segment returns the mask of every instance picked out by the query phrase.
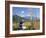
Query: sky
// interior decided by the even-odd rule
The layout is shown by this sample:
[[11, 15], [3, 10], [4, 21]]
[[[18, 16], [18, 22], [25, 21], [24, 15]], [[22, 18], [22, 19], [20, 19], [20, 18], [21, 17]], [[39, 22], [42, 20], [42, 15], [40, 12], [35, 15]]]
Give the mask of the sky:
[[40, 8], [33, 8], [21, 7], [13, 7], [12, 11], [13, 9], [12, 13], [13, 11], [13, 15], [17, 15], [23, 17], [32, 16], [40, 18]]

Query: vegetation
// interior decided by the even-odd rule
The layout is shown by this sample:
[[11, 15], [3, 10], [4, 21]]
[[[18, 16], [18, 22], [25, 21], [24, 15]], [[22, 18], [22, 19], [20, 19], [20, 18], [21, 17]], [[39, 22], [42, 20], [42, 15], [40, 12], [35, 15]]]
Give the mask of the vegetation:
[[[39, 19], [36, 21], [36, 24], [34, 24], [35, 20], [31, 20], [31, 19], [26, 19], [19, 16], [17, 16], [17, 15], [13, 16], [13, 30], [19, 30], [19, 23], [20, 23], [20, 21], [22, 21], [22, 19], [24, 20], [24, 26], [27, 27], [24, 30], [35, 30], [34, 25], [38, 25], [39, 27], [38, 27], [39, 30], [39, 27], [40, 27], [40, 20]], [[37, 29], [37, 28], [36, 29]], [[23, 30], [23, 29], [22, 29]]]

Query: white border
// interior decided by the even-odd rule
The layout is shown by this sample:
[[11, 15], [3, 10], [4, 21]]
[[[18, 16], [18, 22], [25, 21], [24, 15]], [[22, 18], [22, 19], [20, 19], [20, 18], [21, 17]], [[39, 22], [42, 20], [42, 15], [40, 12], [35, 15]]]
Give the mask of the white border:
[[[10, 34], [17, 34], [28, 33], [35, 33], [42, 32], [42, 6], [38, 6], [30, 5], [20, 5], [14, 4], [10, 4]], [[12, 29], [12, 7], [23, 7], [34, 8], [40, 8], [40, 30], [22, 30], [16, 31], [12, 31], [13, 27]]]

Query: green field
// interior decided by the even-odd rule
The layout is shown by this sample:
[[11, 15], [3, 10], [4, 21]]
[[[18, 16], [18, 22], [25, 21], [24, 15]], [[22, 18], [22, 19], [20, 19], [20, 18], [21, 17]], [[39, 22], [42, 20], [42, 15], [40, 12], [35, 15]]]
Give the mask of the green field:
[[[35, 28], [35, 26], [39, 26], [36, 28], [37, 30], [40, 29], [40, 22], [38, 20], [35, 25], [35, 22], [26, 22], [28, 21], [24, 22], [24, 26], [27, 28], [23, 30], [35, 30], [32, 28]], [[19, 27], [19, 23], [14, 22], [13, 25], [13, 30], [18, 30]]]

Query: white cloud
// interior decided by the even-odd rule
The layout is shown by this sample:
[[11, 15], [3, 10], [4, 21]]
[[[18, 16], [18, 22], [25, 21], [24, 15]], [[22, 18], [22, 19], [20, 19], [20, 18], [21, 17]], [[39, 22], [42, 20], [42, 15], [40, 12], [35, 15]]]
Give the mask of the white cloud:
[[21, 11], [22, 15], [24, 12], [25, 11]]

